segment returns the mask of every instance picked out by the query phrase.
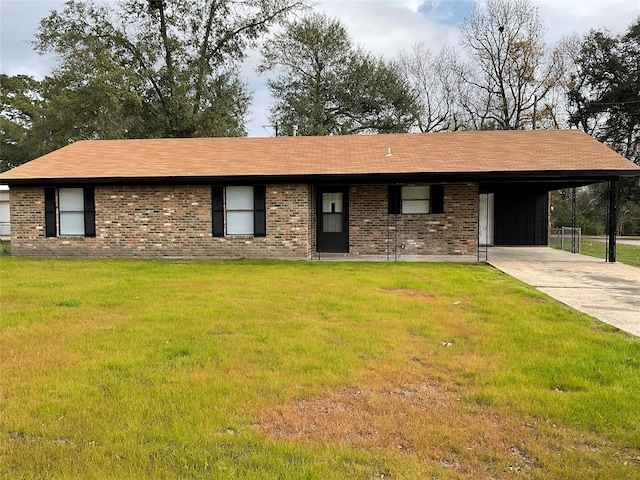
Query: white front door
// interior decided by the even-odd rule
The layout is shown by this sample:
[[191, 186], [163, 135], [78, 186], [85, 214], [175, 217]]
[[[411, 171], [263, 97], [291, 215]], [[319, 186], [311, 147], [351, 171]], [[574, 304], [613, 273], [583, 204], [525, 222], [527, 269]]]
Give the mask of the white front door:
[[493, 245], [494, 239], [494, 196], [493, 192], [488, 194], [479, 194], [479, 245]]

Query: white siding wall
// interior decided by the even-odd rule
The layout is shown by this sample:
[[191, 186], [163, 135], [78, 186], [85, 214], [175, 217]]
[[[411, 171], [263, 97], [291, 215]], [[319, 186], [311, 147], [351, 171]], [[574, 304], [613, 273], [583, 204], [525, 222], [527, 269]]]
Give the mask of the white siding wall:
[[9, 190], [8, 186], [4, 185], [0, 185], [0, 236], [10, 236], [10, 219], [9, 196]]

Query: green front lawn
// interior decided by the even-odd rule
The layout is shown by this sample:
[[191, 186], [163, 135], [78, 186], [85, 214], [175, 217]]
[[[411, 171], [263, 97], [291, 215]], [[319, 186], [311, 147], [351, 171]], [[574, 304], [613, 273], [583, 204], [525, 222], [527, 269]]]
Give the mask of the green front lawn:
[[365, 479], [394, 478], [637, 478], [640, 460], [640, 340], [572, 310], [488, 266], [477, 264], [268, 262], [264, 261], [194, 262], [90, 260], [41, 260], [1, 257], [0, 262], [1, 327], [0, 340], [0, 478], [118, 478], [218, 478]]
[[[628, 245], [617, 243], [616, 246], [616, 261], [640, 268], [640, 246]], [[604, 259], [606, 250], [606, 242], [588, 241], [582, 241], [581, 246], [580, 253], [586, 255], [592, 256]]]

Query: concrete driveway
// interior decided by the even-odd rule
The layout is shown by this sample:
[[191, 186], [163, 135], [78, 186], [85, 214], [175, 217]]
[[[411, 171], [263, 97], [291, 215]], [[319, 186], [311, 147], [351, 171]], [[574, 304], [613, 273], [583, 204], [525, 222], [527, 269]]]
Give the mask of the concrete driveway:
[[491, 247], [488, 252], [488, 263], [507, 274], [535, 287], [539, 290], [575, 309], [636, 336], [640, 336], [640, 268], [633, 267], [620, 263], [607, 263], [601, 259], [561, 251], [545, 247]]

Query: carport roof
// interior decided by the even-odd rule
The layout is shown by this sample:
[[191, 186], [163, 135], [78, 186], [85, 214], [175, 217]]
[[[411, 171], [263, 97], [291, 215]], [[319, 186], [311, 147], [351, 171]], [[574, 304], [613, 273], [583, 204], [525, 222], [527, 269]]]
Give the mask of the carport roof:
[[79, 141], [1, 174], [0, 181], [7, 184], [72, 183], [88, 182], [103, 183], [159, 183], [259, 181], [355, 181], [427, 180], [432, 181], [548, 181], [567, 180], [588, 182], [632, 175], [640, 175], [639, 167], [581, 131], [577, 130], [538, 130], [534, 131], [491, 131], [314, 137], [231, 138], [147, 139]]

